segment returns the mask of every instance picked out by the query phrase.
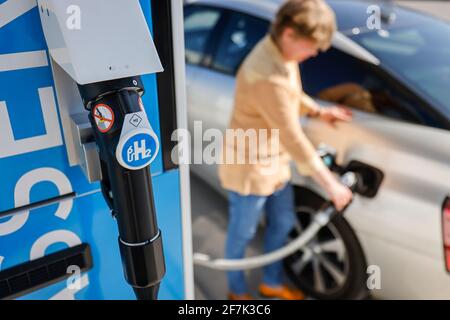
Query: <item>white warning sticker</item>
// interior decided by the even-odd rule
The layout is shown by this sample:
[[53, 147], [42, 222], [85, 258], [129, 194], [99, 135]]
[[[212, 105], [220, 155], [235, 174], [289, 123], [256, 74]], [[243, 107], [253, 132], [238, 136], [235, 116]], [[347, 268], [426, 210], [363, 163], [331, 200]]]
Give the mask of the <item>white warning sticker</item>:
[[112, 127], [114, 124], [114, 119], [115, 119], [113, 111], [110, 107], [104, 104], [100, 104], [94, 107], [93, 113], [96, 123], [98, 130], [103, 133], [107, 133]]

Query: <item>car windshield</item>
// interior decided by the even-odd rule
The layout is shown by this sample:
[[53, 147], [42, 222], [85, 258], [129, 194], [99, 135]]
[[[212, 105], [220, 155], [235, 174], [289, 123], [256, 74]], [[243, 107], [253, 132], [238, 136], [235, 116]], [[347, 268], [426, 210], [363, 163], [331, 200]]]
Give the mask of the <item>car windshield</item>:
[[353, 31], [352, 38], [374, 55], [381, 60], [382, 65], [397, 77], [401, 79], [426, 99], [441, 108], [446, 114], [450, 114], [450, 25], [442, 21], [422, 16], [419, 21], [399, 25], [395, 23], [389, 28], [375, 32], [360, 33]]

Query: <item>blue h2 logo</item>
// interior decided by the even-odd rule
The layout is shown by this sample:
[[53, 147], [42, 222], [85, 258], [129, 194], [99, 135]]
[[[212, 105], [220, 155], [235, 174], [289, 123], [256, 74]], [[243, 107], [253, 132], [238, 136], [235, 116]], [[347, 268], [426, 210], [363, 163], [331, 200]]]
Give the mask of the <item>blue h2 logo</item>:
[[137, 140], [133, 139], [133, 144], [126, 148], [127, 158], [127, 162], [130, 163], [134, 163], [143, 160], [150, 159], [152, 154], [152, 150], [151, 149], [147, 149], [147, 136], [141, 134], [142, 137], [135, 136]]
[[157, 155], [159, 144], [157, 139], [151, 131], [143, 130], [138, 130], [138, 132], [134, 131], [128, 134], [120, 140], [116, 153], [117, 161], [124, 167], [131, 170], [139, 170], [151, 164]]

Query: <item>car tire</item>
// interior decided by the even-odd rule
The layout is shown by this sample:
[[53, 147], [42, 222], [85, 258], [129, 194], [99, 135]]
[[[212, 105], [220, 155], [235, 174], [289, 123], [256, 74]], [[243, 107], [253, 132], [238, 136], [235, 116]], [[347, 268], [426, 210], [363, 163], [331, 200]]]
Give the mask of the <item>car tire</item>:
[[[328, 300], [355, 299], [364, 299], [368, 297], [367, 280], [367, 265], [363, 251], [354, 231], [343, 216], [339, 215], [332, 220], [329, 225], [321, 229], [316, 238], [311, 241], [307, 248], [298, 251], [284, 260], [285, 270], [291, 282], [312, 299]], [[290, 234], [291, 239], [296, 238], [301, 231], [297, 228], [305, 228], [310, 220], [324, 204], [325, 199], [309, 189], [296, 187], [295, 192], [298, 226]], [[309, 266], [307, 260], [309, 256], [311, 260]]]

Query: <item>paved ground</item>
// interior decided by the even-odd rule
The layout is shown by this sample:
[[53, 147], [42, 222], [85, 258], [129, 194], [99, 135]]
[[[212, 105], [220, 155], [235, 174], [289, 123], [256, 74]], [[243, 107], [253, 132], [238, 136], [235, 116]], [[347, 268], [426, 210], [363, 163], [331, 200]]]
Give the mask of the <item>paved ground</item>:
[[450, 1], [434, 1], [430, 0], [424, 1], [413, 1], [409, 0], [405, 1], [396, 1], [401, 5], [406, 6], [411, 8], [429, 13], [448, 20], [450, 21]]

